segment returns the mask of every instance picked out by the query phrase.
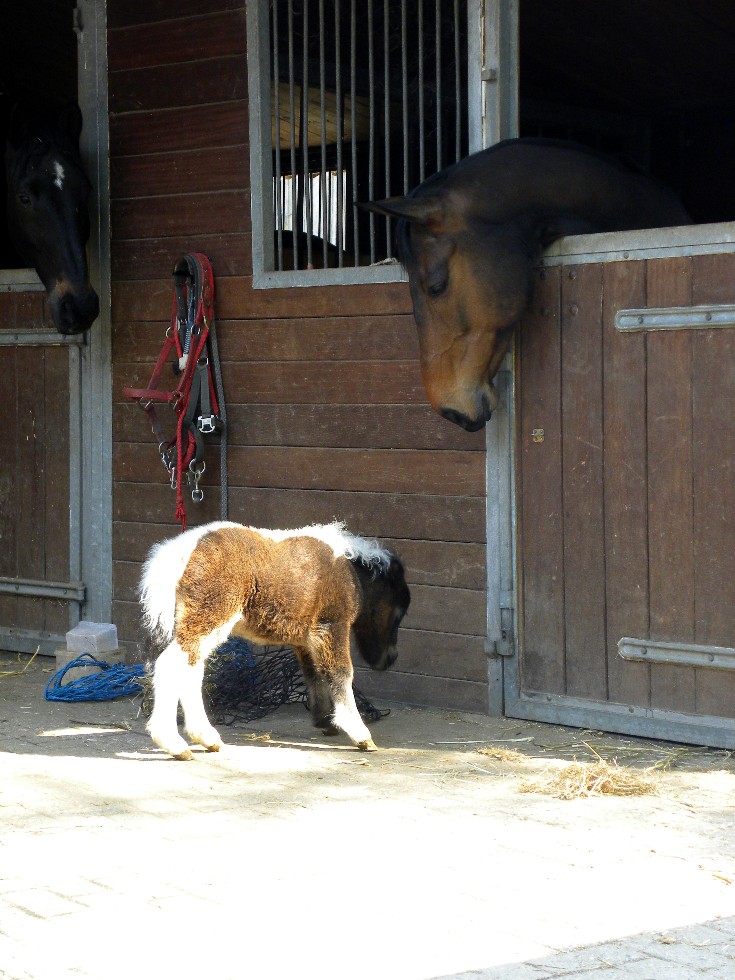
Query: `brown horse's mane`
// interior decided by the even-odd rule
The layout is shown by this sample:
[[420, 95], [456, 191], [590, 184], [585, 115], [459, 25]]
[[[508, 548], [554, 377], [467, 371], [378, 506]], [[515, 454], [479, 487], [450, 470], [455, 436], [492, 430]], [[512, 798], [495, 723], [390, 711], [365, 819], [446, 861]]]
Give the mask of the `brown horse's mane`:
[[[576, 141], [542, 137], [518, 137], [504, 140], [481, 151], [477, 155], [488, 156], [509, 146], [521, 144], [573, 150], [604, 162], [623, 173], [632, 173], [647, 176], [649, 180], [653, 180], [640, 165], [629, 159], [601, 151]], [[469, 158], [464, 158], [430, 176], [408, 193], [407, 198], [439, 195], [447, 183], [459, 172], [463, 169]], [[414, 257], [410, 233], [410, 219], [398, 218], [396, 229], [396, 242], [402, 265], [407, 266]]]

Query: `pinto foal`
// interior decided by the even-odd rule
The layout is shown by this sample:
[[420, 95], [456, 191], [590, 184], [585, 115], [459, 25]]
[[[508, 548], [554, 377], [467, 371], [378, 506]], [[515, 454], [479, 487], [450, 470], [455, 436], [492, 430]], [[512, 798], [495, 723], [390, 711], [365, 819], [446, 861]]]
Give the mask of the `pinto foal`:
[[206, 716], [202, 698], [203, 662], [232, 632], [259, 644], [286, 644], [292, 647], [302, 668], [314, 724], [328, 732], [342, 731], [364, 752], [376, 749], [371, 737], [357, 710], [352, 687], [353, 669], [350, 654], [350, 631], [362, 656], [373, 669], [386, 670], [396, 659], [397, 630], [411, 600], [400, 559], [376, 543], [349, 534], [342, 524], [316, 525], [295, 530], [264, 530], [227, 522], [216, 522], [190, 530], [153, 547], [144, 566], [140, 589], [144, 623], [155, 640], [164, 646], [154, 668], [154, 706], [147, 728], [155, 744], [179, 760], [191, 760], [192, 752], [177, 730], [177, 707], [181, 702], [187, 736], [210, 751], [218, 751], [223, 741]]

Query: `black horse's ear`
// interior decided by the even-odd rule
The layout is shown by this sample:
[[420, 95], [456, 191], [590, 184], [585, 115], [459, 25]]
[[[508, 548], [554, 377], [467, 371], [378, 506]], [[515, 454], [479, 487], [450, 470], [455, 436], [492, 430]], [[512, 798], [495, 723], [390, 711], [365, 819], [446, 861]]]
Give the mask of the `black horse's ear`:
[[373, 212], [422, 224], [430, 231], [435, 233], [440, 231], [443, 224], [443, 208], [440, 200], [435, 197], [412, 197], [397, 197], [374, 201], [359, 203], [359, 207]]
[[59, 112], [58, 123], [62, 131], [66, 132], [75, 143], [78, 144], [83, 125], [83, 119], [81, 111], [79, 107], [76, 103], [69, 103]]

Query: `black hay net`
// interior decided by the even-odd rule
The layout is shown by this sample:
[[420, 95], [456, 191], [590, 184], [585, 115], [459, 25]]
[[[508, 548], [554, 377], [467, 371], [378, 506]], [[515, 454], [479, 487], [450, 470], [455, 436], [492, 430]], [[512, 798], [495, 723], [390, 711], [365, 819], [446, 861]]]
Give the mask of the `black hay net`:
[[[300, 703], [308, 708], [308, 696], [300, 667], [293, 651], [287, 647], [271, 648], [255, 651], [245, 640], [232, 638], [220, 646], [206, 661], [203, 684], [203, 696], [213, 723], [230, 725], [252, 721], [267, 715], [283, 705]], [[359, 691], [353, 686], [356, 703], [363, 720], [375, 722], [390, 713], [388, 709], [378, 709]]]

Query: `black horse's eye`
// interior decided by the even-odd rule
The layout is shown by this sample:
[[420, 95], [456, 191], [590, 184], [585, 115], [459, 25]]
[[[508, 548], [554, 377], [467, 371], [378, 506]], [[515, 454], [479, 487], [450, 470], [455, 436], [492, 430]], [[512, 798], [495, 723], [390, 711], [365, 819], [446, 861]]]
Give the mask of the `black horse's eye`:
[[32, 202], [31, 197], [26, 193], [19, 193], [18, 198], [19, 202], [25, 207], [31, 206]]
[[443, 280], [435, 282], [429, 284], [427, 288], [428, 295], [432, 298], [437, 298], [447, 291], [448, 285], [448, 278], [443, 279]]

